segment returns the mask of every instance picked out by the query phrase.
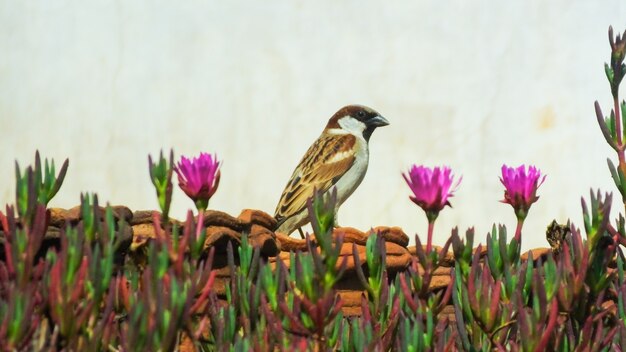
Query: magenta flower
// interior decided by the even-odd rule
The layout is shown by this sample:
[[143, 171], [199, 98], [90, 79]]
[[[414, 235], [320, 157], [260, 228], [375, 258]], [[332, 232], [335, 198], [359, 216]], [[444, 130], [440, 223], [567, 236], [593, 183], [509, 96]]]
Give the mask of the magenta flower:
[[413, 165], [407, 174], [402, 174], [414, 195], [409, 198], [426, 212], [429, 222], [434, 221], [439, 213], [446, 205], [450, 207], [449, 198], [453, 196], [453, 193], [461, 182], [461, 177], [456, 183], [452, 190], [453, 176], [449, 167], [434, 167], [433, 169], [426, 167]]
[[532, 204], [537, 201], [539, 197], [536, 194], [538, 188], [544, 181], [546, 176], [541, 174], [540, 170], [533, 166], [529, 166], [527, 171], [525, 165], [514, 168], [502, 165], [502, 176], [500, 179], [505, 188], [504, 198], [501, 202], [510, 204], [514, 209], [518, 218], [523, 222]]
[[219, 163], [216, 156], [206, 153], [200, 153], [200, 157], [188, 159], [183, 156], [174, 169], [177, 174], [180, 188], [194, 201], [198, 210], [205, 210], [210, 199], [218, 188], [220, 177]]

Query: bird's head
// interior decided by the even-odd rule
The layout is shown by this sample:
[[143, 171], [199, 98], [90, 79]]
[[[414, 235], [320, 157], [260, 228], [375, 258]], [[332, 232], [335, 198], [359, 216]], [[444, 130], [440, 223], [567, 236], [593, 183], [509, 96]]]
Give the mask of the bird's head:
[[369, 107], [358, 105], [349, 105], [342, 108], [333, 115], [326, 126], [326, 131], [330, 131], [340, 129], [346, 132], [356, 135], [361, 134], [367, 142], [374, 130], [378, 127], [389, 125], [389, 122], [377, 112]]

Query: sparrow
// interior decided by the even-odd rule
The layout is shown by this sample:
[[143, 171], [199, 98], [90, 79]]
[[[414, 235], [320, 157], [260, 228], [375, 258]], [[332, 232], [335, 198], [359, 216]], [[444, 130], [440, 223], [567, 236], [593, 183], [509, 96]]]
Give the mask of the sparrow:
[[358, 105], [350, 105], [342, 108], [331, 117], [321, 135], [309, 148], [294, 171], [281, 196], [275, 212], [277, 223], [276, 231], [288, 235], [297, 229], [302, 233], [301, 227], [309, 222], [308, 217], [307, 202], [314, 194], [316, 190], [326, 194], [336, 187], [337, 199], [335, 207], [335, 228], [337, 224], [337, 212], [340, 205], [352, 194], [362, 181], [368, 168], [369, 156], [368, 142], [373, 132], [377, 127], [387, 126], [389, 122], [377, 112], [370, 108]]

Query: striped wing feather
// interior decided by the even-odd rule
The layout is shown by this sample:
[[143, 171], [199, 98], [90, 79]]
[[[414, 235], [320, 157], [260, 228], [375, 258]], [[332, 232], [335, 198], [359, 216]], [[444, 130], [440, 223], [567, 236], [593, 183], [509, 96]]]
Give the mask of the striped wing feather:
[[322, 135], [315, 144], [311, 146], [295, 170], [282, 195], [276, 210], [275, 216], [280, 223], [284, 219], [297, 214], [305, 208], [307, 200], [311, 197], [316, 189], [325, 192], [351, 167], [355, 159], [352, 149], [356, 141], [353, 135], [347, 134], [345, 135]]

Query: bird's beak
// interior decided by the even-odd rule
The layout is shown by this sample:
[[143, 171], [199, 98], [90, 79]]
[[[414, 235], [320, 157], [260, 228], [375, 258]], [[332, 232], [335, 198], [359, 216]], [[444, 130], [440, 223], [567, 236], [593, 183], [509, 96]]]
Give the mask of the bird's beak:
[[389, 125], [389, 122], [383, 117], [379, 115], [377, 115], [371, 118], [367, 121], [367, 125], [374, 127], [380, 127]]

